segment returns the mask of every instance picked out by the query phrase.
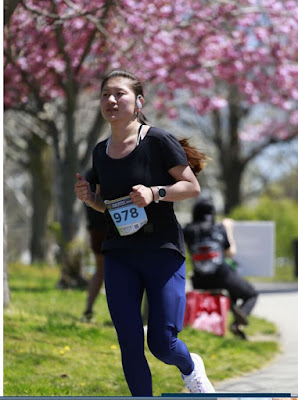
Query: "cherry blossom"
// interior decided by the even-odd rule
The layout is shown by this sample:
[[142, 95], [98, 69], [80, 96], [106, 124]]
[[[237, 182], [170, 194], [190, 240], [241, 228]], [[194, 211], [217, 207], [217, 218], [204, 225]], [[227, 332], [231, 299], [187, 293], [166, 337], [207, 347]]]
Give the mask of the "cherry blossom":
[[[298, 3], [292, 0], [252, 0], [199, 2], [195, 0], [120, 0], [113, 2], [93, 0], [64, 0], [48, 1], [29, 0], [18, 6], [5, 30], [5, 108], [22, 105], [26, 107], [28, 99], [38, 96], [39, 100], [47, 102], [59, 95], [66, 96], [66, 88], [70, 73], [78, 91], [92, 88], [98, 90], [102, 75], [109, 69], [122, 67], [132, 70], [147, 84], [155, 86], [159, 98], [154, 101], [159, 109], [165, 104], [171, 116], [176, 116], [174, 95], [176, 90], [182, 89], [189, 93], [189, 103], [197, 112], [202, 113], [225, 106], [227, 102], [221, 84], [237, 86], [243, 102], [254, 104], [264, 102], [285, 110], [290, 114], [297, 109], [298, 55]], [[289, 123], [295, 122], [296, 118], [291, 116]]]

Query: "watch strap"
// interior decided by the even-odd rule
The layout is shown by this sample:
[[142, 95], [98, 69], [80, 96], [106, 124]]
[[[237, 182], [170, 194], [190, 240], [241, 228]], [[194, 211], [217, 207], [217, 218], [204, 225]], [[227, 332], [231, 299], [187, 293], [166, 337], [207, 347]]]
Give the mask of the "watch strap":
[[157, 193], [158, 197], [156, 201], [155, 199], [155, 203], [160, 203], [158, 202], [164, 198], [164, 196], [160, 196], [159, 192], [161, 188], [162, 189], [166, 190], [162, 187], [157, 186]]
[[160, 187], [158, 185], [157, 188], [157, 200], [156, 198], [155, 203], [159, 203], [160, 199], [159, 192]]

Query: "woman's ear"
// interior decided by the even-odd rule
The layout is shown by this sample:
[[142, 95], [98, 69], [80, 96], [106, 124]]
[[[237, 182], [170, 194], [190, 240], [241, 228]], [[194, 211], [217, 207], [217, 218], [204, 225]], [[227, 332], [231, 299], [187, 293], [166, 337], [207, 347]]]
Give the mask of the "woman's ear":
[[140, 95], [138, 95], [136, 99], [136, 105], [139, 110], [142, 109], [142, 108], [144, 104], [144, 98]]

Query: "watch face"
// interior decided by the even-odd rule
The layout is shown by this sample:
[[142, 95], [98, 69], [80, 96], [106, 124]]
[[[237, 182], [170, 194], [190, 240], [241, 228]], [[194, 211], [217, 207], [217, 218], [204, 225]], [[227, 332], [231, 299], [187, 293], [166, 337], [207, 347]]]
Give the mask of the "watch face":
[[166, 194], [166, 190], [164, 188], [160, 188], [158, 192], [159, 197], [163, 198], [163, 196], [164, 198]]

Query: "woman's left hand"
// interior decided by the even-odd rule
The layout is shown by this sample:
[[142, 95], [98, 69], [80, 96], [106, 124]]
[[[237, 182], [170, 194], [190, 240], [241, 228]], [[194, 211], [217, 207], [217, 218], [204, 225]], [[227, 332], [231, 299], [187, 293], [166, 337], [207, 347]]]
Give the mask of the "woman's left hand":
[[139, 184], [132, 187], [133, 191], [130, 193], [130, 197], [134, 204], [138, 206], [139, 207], [144, 207], [150, 204], [153, 200], [153, 196], [152, 191], [150, 188], [140, 184]]

